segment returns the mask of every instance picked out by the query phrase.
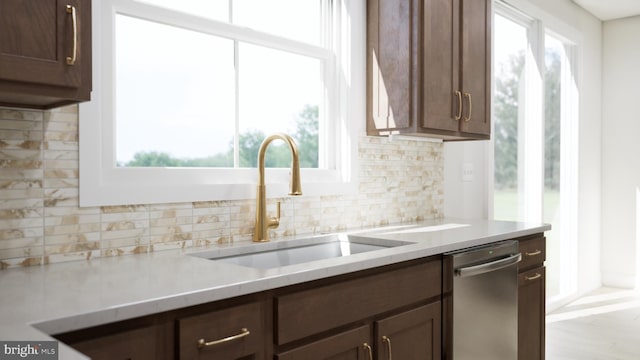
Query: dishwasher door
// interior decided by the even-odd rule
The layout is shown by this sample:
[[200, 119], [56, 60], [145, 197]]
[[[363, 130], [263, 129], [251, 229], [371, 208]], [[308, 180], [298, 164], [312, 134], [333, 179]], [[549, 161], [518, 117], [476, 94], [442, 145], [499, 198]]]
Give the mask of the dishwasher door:
[[490, 245], [468, 249], [447, 255], [452, 257], [453, 271], [453, 340], [453, 360], [517, 360], [518, 305], [518, 288], [517, 265], [521, 258], [517, 241], [508, 241]]

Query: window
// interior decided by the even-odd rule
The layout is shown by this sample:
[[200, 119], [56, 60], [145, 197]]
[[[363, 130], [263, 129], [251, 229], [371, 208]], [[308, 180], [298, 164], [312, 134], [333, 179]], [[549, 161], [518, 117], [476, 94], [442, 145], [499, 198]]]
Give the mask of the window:
[[[298, 142], [306, 194], [342, 193], [354, 190], [358, 119], [363, 119], [364, 69], [354, 64], [364, 64], [364, 1], [328, 0], [230, 0], [224, 1], [104, 0], [94, 10], [94, 92], [90, 103], [81, 105], [81, 172], [80, 201], [83, 206], [238, 199], [252, 197], [257, 176], [254, 170], [258, 149], [263, 138], [273, 132], [287, 132]], [[289, 167], [290, 154], [277, 142], [268, 148], [267, 167]], [[286, 195], [287, 169], [270, 169], [266, 178], [276, 196]]]
[[494, 178], [493, 201], [494, 218], [500, 220], [543, 222], [552, 224], [552, 230], [546, 233], [547, 241], [547, 296], [550, 302], [559, 300], [575, 292], [577, 275], [577, 180], [578, 146], [577, 102], [578, 96], [574, 70], [576, 45], [566, 37], [561, 36], [538, 17], [529, 16], [500, 1], [496, 5], [494, 37], [494, 95], [493, 99], [494, 129]]

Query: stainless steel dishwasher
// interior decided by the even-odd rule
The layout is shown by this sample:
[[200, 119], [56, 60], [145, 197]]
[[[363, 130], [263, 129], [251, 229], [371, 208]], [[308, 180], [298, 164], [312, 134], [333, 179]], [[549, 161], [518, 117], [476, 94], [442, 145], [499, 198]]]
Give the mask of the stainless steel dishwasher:
[[518, 288], [517, 265], [521, 258], [517, 241], [507, 241], [489, 245], [444, 254], [451, 257], [453, 269], [453, 305], [452, 360], [517, 360], [518, 305]]

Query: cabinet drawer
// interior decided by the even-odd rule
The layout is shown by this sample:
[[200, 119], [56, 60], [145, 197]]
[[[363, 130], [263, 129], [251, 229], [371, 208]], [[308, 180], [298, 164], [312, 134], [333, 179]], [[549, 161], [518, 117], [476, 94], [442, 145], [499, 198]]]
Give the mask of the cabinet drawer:
[[[265, 305], [261, 302], [257, 302], [184, 318], [178, 320], [178, 343], [180, 359], [235, 359], [255, 354], [255, 359], [262, 359], [265, 313]], [[201, 347], [199, 344], [200, 340], [211, 345]]]
[[536, 236], [531, 238], [520, 240], [519, 245], [519, 249], [522, 255], [522, 260], [519, 265], [520, 271], [526, 270], [532, 267], [536, 267], [543, 263], [546, 259], [546, 241], [545, 237], [541, 235]]
[[429, 262], [362, 277], [276, 297], [276, 318], [277, 322], [276, 343], [280, 345], [318, 333], [361, 320], [375, 315], [437, 296], [441, 294], [441, 259], [437, 258]]
[[167, 336], [168, 330], [161, 325], [145, 327], [123, 331], [116, 333], [70, 344], [74, 348], [94, 360], [147, 360], [170, 359], [173, 351], [171, 339], [173, 337]]

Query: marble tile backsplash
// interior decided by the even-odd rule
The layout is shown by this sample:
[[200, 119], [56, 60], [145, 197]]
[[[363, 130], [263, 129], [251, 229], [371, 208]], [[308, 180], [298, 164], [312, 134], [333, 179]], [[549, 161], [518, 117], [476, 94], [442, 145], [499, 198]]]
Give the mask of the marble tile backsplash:
[[[155, 251], [251, 241], [254, 219], [254, 200], [216, 201], [170, 204], [146, 204], [100, 207], [79, 208], [78, 121], [77, 106], [70, 106], [48, 111], [18, 110], [0, 107], [0, 269], [131, 254], [142, 254]], [[282, 202], [281, 226], [272, 232], [272, 239], [293, 235], [352, 230], [388, 224], [405, 223], [442, 217], [444, 209], [443, 182], [443, 146], [438, 143], [411, 141], [390, 141], [386, 138], [361, 136], [359, 140], [359, 190], [357, 195], [268, 199], [270, 212], [276, 199]]]

